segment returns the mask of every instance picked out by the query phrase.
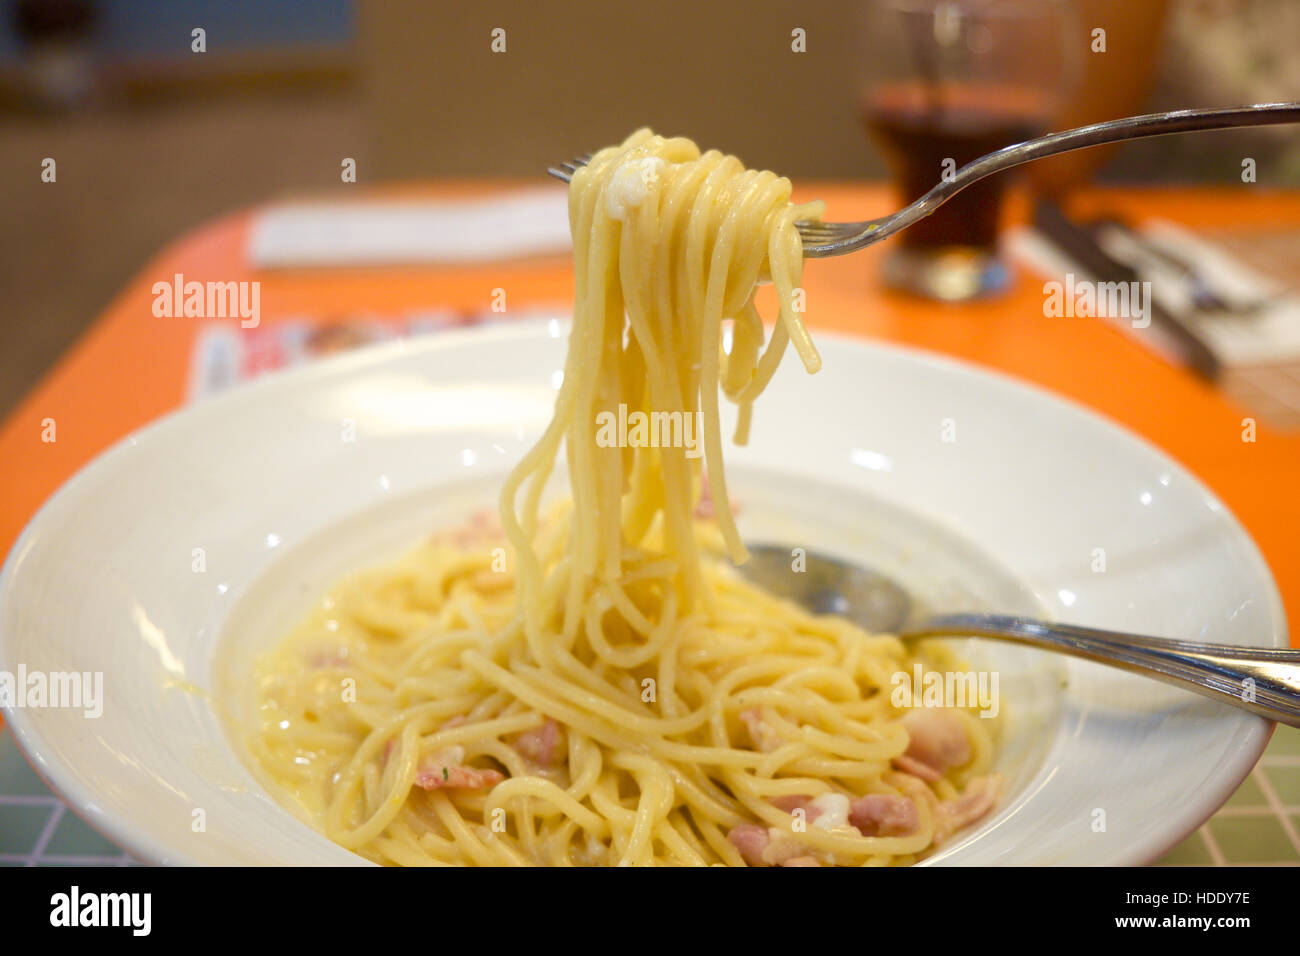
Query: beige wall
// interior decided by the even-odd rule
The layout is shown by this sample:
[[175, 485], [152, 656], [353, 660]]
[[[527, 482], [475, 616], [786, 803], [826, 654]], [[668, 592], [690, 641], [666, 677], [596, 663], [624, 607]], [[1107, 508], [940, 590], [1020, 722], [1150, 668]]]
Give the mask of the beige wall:
[[[795, 177], [883, 176], [882, 163], [861, 128], [857, 107], [862, 78], [866, 75], [868, 0], [509, 0], [490, 2], [434, 0], [359, 0], [361, 65], [377, 175], [383, 178], [467, 174], [531, 175], [560, 160], [616, 141], [641, 124], [734, 153], [749, 165], [771, 168]], [[1074, 125], [1140, 111], [1158, 64], [1166, 0], [1067, 0], [1075, 12], [1084, 81], [1077, 90], [1061, 125]], [[1043, 171], [1055, 185], [1088, 173], [1100, 157], [1082, 157]], [[1103, 25], [1111, 38], [1106, 56], [1089, 56], [1089, 30]], [[506, 29], [507, 52], [492, 54], [489, 35], [496, 26]], [[807, 53], [791, 52], [791, 30], [806, 30]]]
[[[846, 0], [739, 0], [569, 0], [565, 2], [448, 3], [411, 0], [360, 0], [360, 26], [364, 79], [379, 176], [394, 177], [481, 173], [530, 175], [569, 156], [615, 142], [642, 124], [668, 135], [685, 135], [740, 156], [746, 163], [800, 176], [858, 176], [880, 169], [857, 121], [855, 87], [843, 78], [855, 65], [857, 3]], [[507, 53], [490, 53], [490, 32], [495, 26], [506, 29]], [[791, 29], [806, 29], [808, 53], [791, 53]]]

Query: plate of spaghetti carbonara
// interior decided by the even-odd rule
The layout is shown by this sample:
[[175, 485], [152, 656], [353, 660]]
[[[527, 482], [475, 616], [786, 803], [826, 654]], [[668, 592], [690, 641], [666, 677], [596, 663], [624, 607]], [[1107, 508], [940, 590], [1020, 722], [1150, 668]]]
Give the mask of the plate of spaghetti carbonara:
[[[568, 193], [575, 266], [573, 321], [505, 325], [368, 349], [251, 386], [162, 422], [92, 465], [42, 511], [0, 579], [0, 660], [62, 656], [109, 679], [104, 732], [87, 739], [64, 715], [17, 715], [18, 740], [50, 762], [53, 782], [135, 852], [156, 861], [501, 866], [879, 866], [946, 863], [1142, 862], [1178, 840], [1241, 780], [1267, 737], [1263, 723], [1172, 689], [1076, 660], [971, 641], [908, 642], [784, 600], [746, 577], [746, 540], [788, 543], [791, 575], [814, 549], [884, 570], [934, 608], [1030, 613], [1233, 642], [1286, 641], [1277, 594], [1251, 541], [1206, 490], [1158, 452], [1088, 413], [1024, 386], [933, 356], [812, 333], [805, 325], [799, 221], [822, 216], [820, 203], [793, 204], [790, 181], [689, 141], [639, 130], [577, 170]], [[78, 601], [59, 603], [46, 583], [52, 566], [77, 579]], [[90, 619], [107, 631], [102, 643], [80, 640]], [[213, 828], [197, 835], [189, 824], [198, 805]], [[50, 636], [37, 646], [26, 623], [39, 618]], [[1105, 575], [1089, 563], [1099, 547], [1112, 557]], [[1096, 824], [1109, 800], [1127, 809]]]

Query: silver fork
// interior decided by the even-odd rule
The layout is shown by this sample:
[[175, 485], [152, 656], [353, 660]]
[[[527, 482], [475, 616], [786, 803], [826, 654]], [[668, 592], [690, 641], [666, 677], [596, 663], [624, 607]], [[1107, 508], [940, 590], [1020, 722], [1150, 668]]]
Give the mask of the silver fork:
[[[1034, 160], [1082, 148], [1133, 139], [1182, 132], [1295, 123], [1300, 121], [1300, 103], [1291, 102], [1218, 109], [1183, 110], [1125, 118], [1050, 134], [1000, 149], [970, 162], [956, 171], [951, 180], [943, 181], [905, 208], [888, 216], [864, 222], [797, 222], [804, 245], [804, 257], [819, 258], [847, 254], [881, 241], [929, 215], [963, 189], [977, 181], [1008, 168]], [[575, 170], [591, 161], [590, 153], [546, 170], [552, 176], [569, 183]]]

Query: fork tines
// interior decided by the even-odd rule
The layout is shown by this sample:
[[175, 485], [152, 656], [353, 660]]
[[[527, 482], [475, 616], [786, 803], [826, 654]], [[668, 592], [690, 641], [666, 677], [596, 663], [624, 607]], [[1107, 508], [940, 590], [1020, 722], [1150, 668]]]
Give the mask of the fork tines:
[[566, 183], [570, 182], [573, 174], [579, 167], [587, 165], [593, 156], [589, 153], [575, 158], [573, 161], [561, 163], [559, 168], [553, 167], [548, 167], [547, 172], [556, 178]]

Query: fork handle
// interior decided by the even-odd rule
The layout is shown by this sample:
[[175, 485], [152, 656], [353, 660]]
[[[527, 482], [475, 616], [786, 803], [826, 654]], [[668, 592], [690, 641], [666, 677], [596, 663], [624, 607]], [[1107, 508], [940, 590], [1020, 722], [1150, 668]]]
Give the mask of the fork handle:
[[1283, 124], [1300, 122], [1300, 101], [1215, 109], [1185, 110], [1123, 118], [1058, 132], [1008, 146], [972, 161], [956, 171], [951, 180], [941, 182], [924, 195], [876, 228], [868, 230], [851, 242], [837, 243], [809, 257], [847, 252], [883, 240], [931, 214], [955, 194], [975, 182], [1000, 171], [1038, 159], [1082, 148], [1133, 139], [1184, 132]]
[[[1282, 102], [1229, 108], [1184, 110], [1122, 118], [1049, 134], [1018, 144], [1014, 144], [967, 164], [966, 169], [988, 163], [998, 169], [1067, 151], [1131, 139], [1185, 132], [1284, 124], [1300, 122], [1300, 102]], [[955, 178], [960, 179], [960, 169]]]
[[1182, 641], [1061, 624], [1053, 624], [1023, 617], [971, 614], [958, 614], [933, 617], [902, 629], [899, 636], [910, 638], [941, 636], [973, 636], [993, 638], [1058, 651], [1157, 679], [1280, 723], [1300, 728], [1300, 652], [1271, 648], [1244, 647]]

